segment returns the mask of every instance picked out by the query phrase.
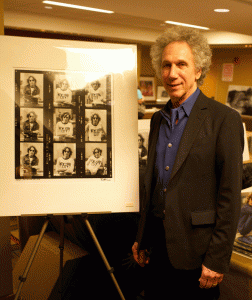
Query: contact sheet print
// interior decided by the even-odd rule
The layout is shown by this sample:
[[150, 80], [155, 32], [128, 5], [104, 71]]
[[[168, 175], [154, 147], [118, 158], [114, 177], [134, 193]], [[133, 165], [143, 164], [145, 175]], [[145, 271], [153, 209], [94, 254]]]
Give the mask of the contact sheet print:
[[112, 74], [86, 72], [38, 70], [15, 69], [15, 174], [15, 179], [70, 178], [112, 178], [112, 145], [113, 79]]

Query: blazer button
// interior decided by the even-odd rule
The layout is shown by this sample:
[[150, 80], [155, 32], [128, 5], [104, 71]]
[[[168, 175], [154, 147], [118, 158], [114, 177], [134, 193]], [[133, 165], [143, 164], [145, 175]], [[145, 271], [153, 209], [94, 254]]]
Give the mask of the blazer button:
[[168, 147], [171, 148], [172, 146], [171, 142], [170, 144], [169, 142]]
[[167, 190], [168, 189], [164, 188], [163, 192], [166, 192]]
[[166, 166], [165, 169], [167, 172], [169, 170], [169, 166]]

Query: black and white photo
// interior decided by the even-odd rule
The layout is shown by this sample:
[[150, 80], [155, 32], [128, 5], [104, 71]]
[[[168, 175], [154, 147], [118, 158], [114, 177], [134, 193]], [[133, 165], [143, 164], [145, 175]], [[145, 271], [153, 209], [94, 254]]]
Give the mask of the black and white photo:
[[236, 86], [230, 85], [228, 89], [228, 94], [226, 104], [227, 105], [238, 111], [240, 114], [245, 115], [252, 115], [252, 86]]
[[75, 102], [73, 102], [73, 95], [69, 81], [65, 76], [57, 75], [56, 77], [55, 75], [55, 79], [54, 86], [55, 84], [54, 97], [54, 106], [57, 107], [66, 107], [75, 105]]
[[54, 120], [54, 140], [57, 141], [67, 141], [65, 140], [71, 141], [75, 140], [76, 137], [74, 133], [75, 133], [76, 121], [75, 115], [71, 109], [55, 109]]
[[106, 144], [103, 144], [93, 143], [91, 144], [87, 144], [86, 147], [86, 152], [85, 171], [86, 175], [88, 175], [98, 177], [101, 175], [107, 175], [107, 161]]
[[54, 144], [54, 175], [57, 176], [71, 176], [76, 173], [75, 172], [76, 151], [76, 145], [73, 143], [62, 143], [58, 144]]
[[85, 137], [86, 141], [95, 142], [106, 142], [106, 122], [107, 124], [106, 111], [104, 110], [91, 110], [87, 109], [86, 112], [86, 118], [89, 120], [85, 126]]
[[[136, 133], [137, 129], [137, 110], [135, 99], [137, 64], [137, 45], [106, 43], [99, 43], [91, 41], [79, 41], [55, 39], [43, 39], [2, 35], [0, 39], [1, 58], [1, 87], [0, 91], [2, 106], [0, 111], [1, 117], [2, 138], [1, 171], [1, 191], [2, 196], [0, 215], [5, 216], [94, 213], [101, 212], [134, 212], [138, 210], [138, 165]], [[106, 112], [106, 117], [101, 116], [106, 135], [106, 142], [97, 142], [85, 141], [85, 123], [91, 122], [85, 111], [89, 109]], [[22, 136], [23, 124], [27, 119], [27, 114], [35, 109], [41, 109], [41, 115], [35, 111], [42, 136], [33, 141], [25, 141]], [[64, 110], [70, 111], [75, 139], [54, 140], [56, 124]], [[100, 175], [86, 175], [85, 163], [95, 150], [88, 152], [88, 145], [100, 148], [105, 162], [104, 172]], [[88, 90], [88, 84], [96, 80], [100, 81], [106, 97], [106, 104], [87, 107], [85, 101]], [[62, 151], [66, 147], [70, 147], [75, 164], [73, 175], [61, 175], [56, 172], [57, 158], [63, 156]], [[23, 164], [23, 157], [28, 154], [27, 150], [31, 144], [37, 149], [38, 166], [37, 175], [24, 177]], [[29, 75], [35, 76], [36, 84], [40, 91], [40, 99], [37, 104], [24, 105], [23, 92]], [[68, 81], [72, 96], [72, 105], [54, 105], [56, 86], [65, 77]], [[55, 150], [59, 145], [60, 148], [56, 157]], [[27, 109], [26, 114], [21, 113], [23, 109]]]
[[145, 166], [147, 163], [147, 155], [148, 151], [146, 147], [145, 148], [146, 137], [144, 137], [143, 133], [138, 133], [138, 148], [139, 162], [139, 166]]
[[43, 176], [43, 144], [41, 143], [27, 143], [25, 142], [20, 144], [20, 175], [22, 178], [31, 179], [38, 176]]
[[111, 105], [111, 77], [110, 75], [108, 76], [103, 76], [99, 78], [96, 78], [87, 83], [86, 87], [86, 91], [85, 102], [86, 107], [102, 107], [106, 105]]
[[148, 143], [148, 138], [150, 129], [150, 121], [149, 119], [146, 119], [142, 120], [138, 120], [138, 148], [139, 166], [141, 168], [145, 168], [147, 164]]
[[157, 89], [157, 102], [162, 102], [166, 103], [168, 102], [170, 98], [167, 92], [163, 86], [158, 86]]
[[33, 108], [21, 108], [20, 111], [20, 141], [43, 141], [43, 110], [41, 109]]
[[92, 72], [48, 71], [17, 69], [15, 73], [15, 127], [16, 131], [15, 152], [15, 179], [52, 178], [112, 178], [112, 173], [112, 108], [111, 104], [112, 94], [112, 85], [111, 74], [106, 75]]
[[43, 106], [43, 74], [33, 73], [20, 73], [20, 105], [22, 106], [35, 107], [39, 107]]

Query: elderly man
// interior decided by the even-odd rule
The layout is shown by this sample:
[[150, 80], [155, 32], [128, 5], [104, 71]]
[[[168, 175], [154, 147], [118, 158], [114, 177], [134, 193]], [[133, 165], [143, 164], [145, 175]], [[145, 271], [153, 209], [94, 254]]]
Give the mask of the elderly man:
[[170, 295], [178, 300], [191, 297], [195, 300], [219, 299], [219, 284], [222, 280], [225, 272], [228, 272], [233, 243], [235, 237], [240, 210], [240, 197], [242, 173], [242, 158], [244, 138], [240, 115], [234, 110], [205, 96], [198, 88], [202, 84], [211, 63], [211, 50], [205, 38], [196, 30], [180, 27], [174, 27], [164, 32], [152, 47], [151, 54], [153, 65], [171, 99], [162, 110], [155, 113], [152, 118], [149, 139], [148, 161], [144, 182], [144, 197], [137, 237], [132, 249], [135, 260], [142, 266], [145, 266], [146, 280], [145, 299], [166, 299]]

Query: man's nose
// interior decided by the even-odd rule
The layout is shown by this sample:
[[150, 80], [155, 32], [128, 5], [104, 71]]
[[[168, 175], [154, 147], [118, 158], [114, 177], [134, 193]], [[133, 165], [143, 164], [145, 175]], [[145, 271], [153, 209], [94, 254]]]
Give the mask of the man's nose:
[[174, 79], [176, 79], [178, 76], [178, 71], [176, 65], [171, 65], [169, 74], [169, 78]]

